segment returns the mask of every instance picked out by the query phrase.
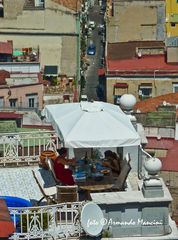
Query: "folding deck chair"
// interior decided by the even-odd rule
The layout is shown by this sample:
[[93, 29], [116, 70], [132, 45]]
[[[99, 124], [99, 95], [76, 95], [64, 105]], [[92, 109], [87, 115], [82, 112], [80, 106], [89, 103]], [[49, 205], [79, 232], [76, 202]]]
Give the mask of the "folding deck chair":
[[49, 167], [49, 169], [51, 172], [54, 178], [57, 185], [61, 185], [61, 183], [59, 179], [57, 179], [54, 169], [54, 165], [53, 161], [49, 158], [47, 158], [47, 162]]
[[57, 190], [56, 186], [45, 187], [45, 183], [42, 176], [41, 175], [40, 171], [36, 171], [32, 170], [33, 175], [40, 189], [42, 194], [43, 194], [43, 197], [36, 203], [39, 205], [43, 199], [46, 199], [48, 203], [57, 203], [56, 198], [57, 194]]

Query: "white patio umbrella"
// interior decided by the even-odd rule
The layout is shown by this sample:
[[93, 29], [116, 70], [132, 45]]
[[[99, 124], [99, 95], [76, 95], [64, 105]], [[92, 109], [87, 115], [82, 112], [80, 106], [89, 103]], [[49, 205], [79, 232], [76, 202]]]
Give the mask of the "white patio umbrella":
[[95, 102], [83, 102], [77, 103], [66, 103], [62, 104], [46, 105], [42, 113], [42, 114], [46, 119], [46, 121], [51, 123], [56, 132], [60, 139], [64, 142], [64, 146], [70, 148], [86, 148], [109, 147], [129, 146], [140, 145], [140, 138], [132, 124], [128, 116], [121, 110], [119, 106], [107, 103], [94, 101]]

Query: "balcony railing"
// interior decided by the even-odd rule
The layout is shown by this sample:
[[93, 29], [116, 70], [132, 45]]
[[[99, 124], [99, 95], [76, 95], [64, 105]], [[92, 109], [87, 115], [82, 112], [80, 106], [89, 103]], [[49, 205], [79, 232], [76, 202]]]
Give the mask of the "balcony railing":
[[37, 163], [39, 160], [39, 155], [40, 157], [42, 151], [47, 150], [56, 150], [56, 148], [58, 148], [60, 143], [58, 138], [53, 131], [48, 131], [38, 130], [40, 131], [29, 132], [4, 134], [0, 134], [0, 164], [3, 165], [15, 163], [16, 164], [24, 163], [28, 164], [33, 163]]
[[9, 208], [11, 217], [12, 221], [13, 220], [16, 231], [9, 239], [73, 239], [77, 239], [80, 235], [82, 231], [80, 223], [80, 215], [81, 209], [84, 203], [82, 202], [77, 202], [75, 203], [67, 203], [37, 207], [29, 208]]

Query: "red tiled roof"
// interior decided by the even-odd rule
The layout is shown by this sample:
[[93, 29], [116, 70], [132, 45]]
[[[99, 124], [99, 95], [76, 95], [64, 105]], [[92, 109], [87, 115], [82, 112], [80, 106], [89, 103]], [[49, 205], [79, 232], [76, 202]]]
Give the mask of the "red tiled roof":
[[167, 64], [165, 61], [165, 56], [163, 55], [158, 55], [154, 56], [144, 56], [140, 58], [127, 59], [121, 60], [111, 60], [107, 59], [107, 65], [106, 63], [107, 69], [107, 71], [112, 71], [121, 70], [129, 71], [138, 70], [136, 71], [144, 70], [146, 71], [151, 70], [153, 73], [155, 69], [158, 70], [177, 70], [178, 72], [178, 64]]
[[135, 111], [136, 109], [142, 112], [143, 113], [149, 112], [153, 112], [157, 110], [155, 109], [164, 102], [162, 101], [164, 101], [171, 104], [178, 104], [178, 93], [171, 93], [163, 95], [156, 97], [147, 99], [136, 103], [136, 105], [134, 107]]
[[65, 7], [75, 11], [79, 11], [81, 7], [81, 1], [83, 0], [51, 0]]
[[146, 146], [146, 149], [163, 149], [167, 150], [167, 154], [166, 157], [159, 157], [162, 162], [162, 171], [171, 171], [178, 172], [178, 140], [176, 140], [169, 138], [161, 138], [159, 141], [157, 138], [153, 138], [147, 137], [148, 143]]
[[19, 114], [11, 112], [0, 112], [0, 119], [16, 119], [23, 118], [23, 114]]
[[174, 139], [170, 138], [164, 138], [158, 139], [154, 137], [147, 137], [148, 142], [145, 147], [145, 148], [150, 149], [169, 149], [173, 146], [174, 142]]
[[165, 158], [160, 158], [162, 162], [162, 171], [171, 171], [178, 172], [178, 141], [176, 140], [174, 140], [173, 147], [168, 150], [167, 155]]
[[4, 70], [0, 70], [0, 85], [5, 85], [6, 83], [5, 79], [10, 77], [10, 73]]
[[0, 54], [13, 54], [13, 46], [12, 41], [9, 41], [5, 42], [0, 42]]

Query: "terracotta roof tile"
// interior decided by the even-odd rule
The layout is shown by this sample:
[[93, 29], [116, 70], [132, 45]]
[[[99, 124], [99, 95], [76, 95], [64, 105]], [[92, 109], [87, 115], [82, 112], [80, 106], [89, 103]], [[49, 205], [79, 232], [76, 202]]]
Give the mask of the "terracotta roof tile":
[[164, 138], [158, 139], [155, 137], [147, 137], [147, 140], [148, 142], [145, 147], [147, 149], [171, 149], [169, 148], [173, 147], [174, 141], [174, 139], [170, 138]]
[[156, 109], [160, 104], [161, 106], [164, 100], [166, 102], [173, 105], [178, 104], [178, 93], [168, 93], [170, 94], [163, 95], [156, 97], [141, 101], [136, 103], [136, 105], [134, 107], [135, 110], [138, 110], [142, 112], [143, 113], [149, 112], [153, 112], [157, 110]]
[[13, 42], [12, 41], [9, 41], [5, 42], [0, 42], [0, 54], [13, 54]]
[[147, 143], [146, 148], [153, 149], [163, 149], [167, 150], [167, 152], [166, 157], [159, 157], [159, 158], [162, 162], [162, 171], [171, 171], [178, 172], [178, 141], [170, 138], [162, 138], [159, 140], [156, 138], [152, 138], [148, 137], [147, 139], [148, 141], [148, 145]]
[[162, 161], [162, 171], [171, 171], [178, 172], [178, 141], [176, 140], [174, 140], [172, 148], [169, 149], [165, 158], [160, 158]]
[[51, 0], [63, 6], [72, 10], [76, 11], [76, 12], [80, 10], [81, 6], [81, 4], [82, 0]]
[[178, 64], [170, 64], [166, 63], [164, 55], [152, 55], [148, 56], [144, 56], [140, 58], [135, 57], [135, 58], [130, 59], [112, 60], [108, 59], [106, 60], [107, 64], [107, 70], [110, 71], [119, 71], [123, 70], [128, 71], [151, 71], [153, 75], [153, 73], [155, 69], [164, 71], [166, 70], [167, 71], [174, 70], [174, 71], [178, 69]]

